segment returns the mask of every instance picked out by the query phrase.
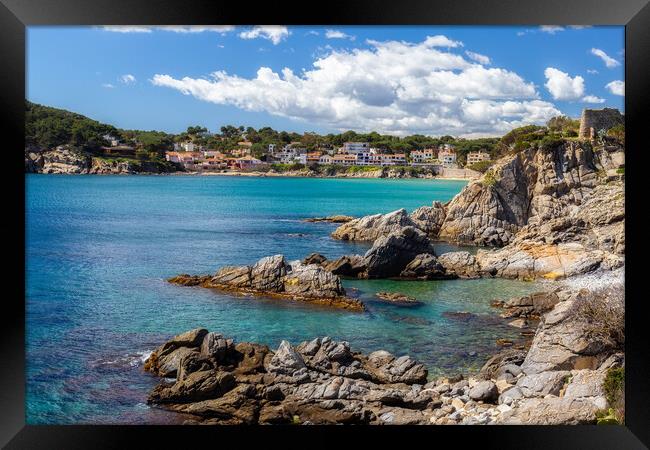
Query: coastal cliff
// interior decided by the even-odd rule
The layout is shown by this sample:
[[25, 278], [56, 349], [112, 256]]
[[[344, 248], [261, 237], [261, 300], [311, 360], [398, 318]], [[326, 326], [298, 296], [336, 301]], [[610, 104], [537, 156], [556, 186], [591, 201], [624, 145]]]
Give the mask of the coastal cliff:
[[112, 159], [98, 157], [66, 145], [43, 151], [32, 149], [25, 149], [25, 173], [61, 174], [125, 174], [148, 173], [162, 173], [169, 172], [169, 168], [150, 161], [143, 161]]
[[[556, 279], [589, 272], [600, 268], [610, 270], [620, 267], [624, 264], [625, 236], [624, 183], [617, 169], [624, 165], [624, 149], [620, 144], [603, 143], [595, 145], [581, 141], [560, 141], [549, 147], [536, 146], [502, 158], [479, 179], [470, 183], [445, 206], [436, 201], [430, 206], [423, 206], [409, 215], [405, 210], [363, 217], [343, 224], [332, 233], [332, 237], [343, 240], [372, 241], [408, 226], [422, 230], [431, 238], [469, 245], [495, 247], [499, 250], [479, 250], [475, 257], [446, 256], [457, 274], [529, 279], [540, 277]], [[464, 269], [458, 263], [459, 259], [466, 261]]]

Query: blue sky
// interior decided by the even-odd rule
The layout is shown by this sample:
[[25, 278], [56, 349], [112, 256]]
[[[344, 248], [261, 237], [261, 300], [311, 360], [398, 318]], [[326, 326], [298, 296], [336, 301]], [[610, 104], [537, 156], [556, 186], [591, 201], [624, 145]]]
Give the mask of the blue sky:
[[314, 27], [205, 27], [29, 27], [27, 38], [27, 96], [30, 101], [71, 110], [119, 127], [179, 132], [191, 125], [203, 125], [213, 132], [227, 124], [258, 127], [269, 126], [279, 130], [326, 133], [352, 129], [364, 132], [375, 130], [383, 133], [470, 136], [500, 135], [514, 127], [529, 123], [542, 123], [557, 113], [578, 117], [583, 108], [615, 107], [623, 110], [624, 76], [624, 27], [493, 27], [460, 26], [438, 27], [406, 26]]

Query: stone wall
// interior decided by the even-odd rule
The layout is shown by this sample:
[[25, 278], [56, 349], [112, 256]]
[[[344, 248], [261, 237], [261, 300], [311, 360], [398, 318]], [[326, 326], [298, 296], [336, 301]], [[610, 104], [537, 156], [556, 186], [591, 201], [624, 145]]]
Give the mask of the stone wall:
[[612, 108], [605, 108], [600, 110], [590, 109], [584, 109], [581, 117], [579, 133], [579, 137], [585, 139], [591, 139], [602, 129], [607, 130], [617, 125], [624, 123], [624, 118], [618, 109]]

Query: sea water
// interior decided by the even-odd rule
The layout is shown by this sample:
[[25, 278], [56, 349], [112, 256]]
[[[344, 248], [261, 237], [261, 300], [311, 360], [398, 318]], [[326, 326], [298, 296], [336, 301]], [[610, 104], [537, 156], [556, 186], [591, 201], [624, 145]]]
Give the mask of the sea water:
[[[182, 273], [213, 273], [222, 265], [250, 264], [263, 256], [283, 254], [289, 262], [317, 251], [329, 258], [367, 251], [369, 244], [337, 241], [329, 237], [336, 224], [303, 222], [305, 218], [341, 214], [359, 216], [405, 208], [409, 211], [437, 200], [447, 202], [465, 186], [463, 181], [431, 180], [341, 179], [157, 176], [26, 175], [26, 258], [27, 422], [31, 424], [54, 423], [178, 423], [179, 416], [146, 406], [147, 393], [160, 380], [144, 372], [141, 366], [151, 350], [175, 334], [201, 326], [241, 341], [255, 341], [276, 348], [283, 338], [294, 344], [320, 336], [349, 341], [353, 350], [368, 352], [383, 348], [397, 355], [410, 354], [428, 366], [431, 375], [477, 370], [497, 349], [496, 338], [518, 339], [520, 332], [506, 323], [490, 305], [490, 301], [525, 294], [537, 289], [533, 283], [497, 279], [432, 281], [344, 280], [345, 289], [366, 301], [368, 312], [356, 313], [282, 300], [232, 296], [197, 287], [184, 287], [168, 284], [166, 278]], [[421, 306], [405, 308], [379, 302], [373, 294], [379, 291], [401, 292], [419, 299]], [[450, 244], [437, 244], [438, 253], [459, 249]]]

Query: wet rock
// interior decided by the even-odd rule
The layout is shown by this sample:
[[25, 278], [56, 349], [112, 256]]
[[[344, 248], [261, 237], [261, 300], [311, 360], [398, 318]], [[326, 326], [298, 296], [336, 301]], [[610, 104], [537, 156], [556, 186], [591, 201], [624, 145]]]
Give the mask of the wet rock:
[[248, 266], [227, 266], [222, 268], [215, 274], [211, 280], [212, 285], [223, 285], [236, 288], [251, 288], [251, 268]]
[[331, 215], [333, 216], [308, 218], [303, 221], [308, 222], [320, 222], [341, 223], [346, 223], [354, 220], [354, 217], [345, 215]]
[[398, 276], [407, 265], [418, 255], [424, 253], [434, 254], [434, 249], [432, 244], [423, 232], [412, 227], [403, 227], [397, 231], [386, 236], [380, 238], [375, 241], [372, 247], [364, 256], [366, 263], [365, 275], [369, 278], [382, 278]]
[[183, 286], [199, 286], [203, 285], [209, 281], [211, 277], [208, 275], [196, 275], [183, 274], [176, 276], [172, 277], [167, 280], [169, 283], [182, 285]]

